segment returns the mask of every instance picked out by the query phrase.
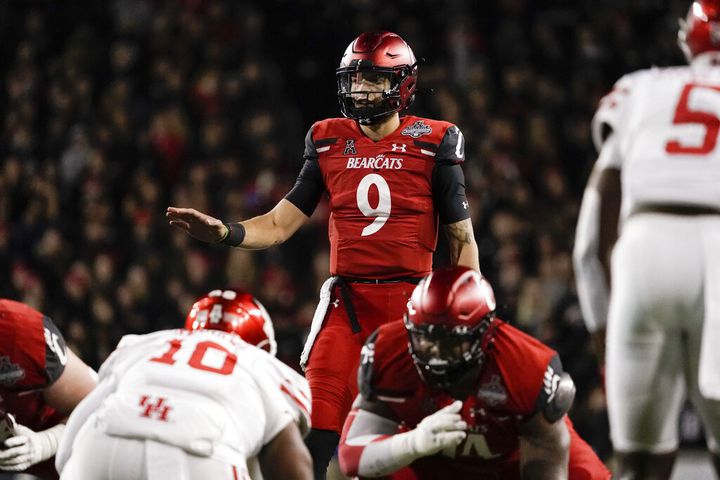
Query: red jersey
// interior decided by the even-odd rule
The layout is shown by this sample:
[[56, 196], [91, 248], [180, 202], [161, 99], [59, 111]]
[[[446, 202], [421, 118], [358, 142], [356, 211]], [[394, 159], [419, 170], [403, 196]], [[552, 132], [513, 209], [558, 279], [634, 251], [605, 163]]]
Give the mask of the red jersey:
[[[329, 222], [330, 256], [330, 272], [334, 275], [380, 279], [408, 276], [420, 276], [431, 272], [433, 253], [436, 247], [439, 219], [433, 188], [433, 171], [437, 163], [458, 164], [464, 160], [464, 141], [459, 129], [451, 123], [410, 116], [402, 117], [400, 126], [391, 134], [376, 142], [364, 135], [355, 120], [341, 118], [327, 119], [314, 124], [306, 137], [305, 158], [317, 161], [324, 186], [329, 196], [331, 214]], [[467, 211], [467, 205], [463, 192], [462, 199], [456, 201]]]
[[[556, 352], [535, 339], [499, 320], [484, 358], [484, 365], [477, 382], [475, 391], [465, 399], [461, 413], [468, 426], [467, 438], [459, 445], [433, 456], [419, 459], [398, 474], [398, 478], [434, 479], [441, 478], [488, 478], [507, 480], [520, 480], [520, 458], [519, 439], [521, 425], [546, 405], [557, 384], [551, 380], [562, 372], [562, 367]], [[408, 335], [402, 320], [381, 326], [368, 340], [365, 352], [371, 352], [372, 359], [364, 358], [359, 373], [360, 390], [366, 399], [385, 402], [407, 429], [414, 429], [422, 419], [455, 400], [442, 391], [430, 389], [422, 379], [408, 351]], [[566, 415], [565, 420], [571, 433], [570, 478], [597, 479], [610, 479], [610, 474], [590, 448], [574, 431]]]
[[28, 306], [11, 300], [0, 299], [0, 410], [12, 414], [17, 422], [35, 431], [44, 430], [58, 423], [64, 417], [46, 404], [42, 395], [42, 390], [56, 381], [62, 373], [67, 359], [67, 352], [63, 337], [49, 318]]

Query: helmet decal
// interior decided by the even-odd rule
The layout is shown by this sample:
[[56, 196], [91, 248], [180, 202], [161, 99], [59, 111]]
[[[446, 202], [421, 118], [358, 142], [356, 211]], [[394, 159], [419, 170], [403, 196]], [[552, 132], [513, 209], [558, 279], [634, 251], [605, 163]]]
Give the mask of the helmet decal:
[[193, 305], [186, 319], [185, 328], [189, 330], [201, 330], [206, 329], [219, 330], [236, 334], [245, 341], [267, 351], [273, 355], [276, 355], [276, 343], [272, 320], [262, 304], [249, 293], [238, 290], [226, 289], [228, 290], [214, 290], [197, 300]]

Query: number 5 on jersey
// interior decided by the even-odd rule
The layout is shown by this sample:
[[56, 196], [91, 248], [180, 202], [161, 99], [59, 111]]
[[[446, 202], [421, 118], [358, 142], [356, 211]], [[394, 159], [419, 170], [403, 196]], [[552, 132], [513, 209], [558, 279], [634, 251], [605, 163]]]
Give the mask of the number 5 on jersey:
[[[362, 231], [361, 236], [369, 236], [379, 231], [385, 224], [390, 217], [391, 209], [391, 194], [389, 186], [384, 178], [380, 174], [371, 173], [362, 178], [358, 186], [356, 195], [358, 208], [365, 217], [374, 217], [373, 222], [365, 227]], [[378, 201], [375, 207], [371, 207], [369, 196], [371, 186], [375, 186], [378, 191]]]
[[703, 85], [691, 83], [684, 86], [673, 119], [673, 125], [697, 125], [705, 128], [702, 144], [698, 145], [690, 145], [681, 143], [679, 139], [674, 139], [667, 142], [665, 148], [667, 153], [673, 155], [706, 155], [713, 151], [716, 146], [720, 125], [720, 121], [715, 113], [719, 113], [720, 105], [720, 86]]

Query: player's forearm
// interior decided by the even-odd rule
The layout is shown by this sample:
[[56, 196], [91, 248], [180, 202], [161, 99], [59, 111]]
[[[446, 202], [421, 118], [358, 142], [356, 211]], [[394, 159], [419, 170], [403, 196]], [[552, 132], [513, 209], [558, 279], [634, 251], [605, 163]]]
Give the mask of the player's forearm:
[[474, 238], [469, 244], [460, 249], [456, 254], [451, 256], [454, 265], [465, 266], [480, 272], [479, 257], [478, 250]]
[[339, 449], [339, 457], [341, 469], [345, 475], [353, 477], [358, 476], [368, 478], [373, 478], [385, 476], [397, 471], [409, 465], [422, 456], [415, 451], [412, 444], [412, 437], [409, 431], [401, 434], [389, 435], [369, 435], [357, 437], [341, 442]]
[[462, 221], [451, 224], [445, 226], [446, 233], [448, 240], [450, 255], [450, 261], [452, 265], [458, 265], [468, 267], [480, 271], [479, 260], [479, 254], [473, 231], [472, 224], [470, 218]]
[[541, 431], [536, 430], [534, 434], [520, 437], [521, 474], [523, 480], [568, 480], [568, 471], [570, 436], [563, 420], [559, 420], [549, 428], [545, 428]]
[[567, 480], [568, 476], [567, 467], [562, 467], [546, 458], [537, 458], [523, 463], [522, 472], [522, 480]]
[[245, 232], [243, 240], [239, 247], [245, 249], [264, 249], [284, 242], [294, 234], [309, 219], [298, 208], [288, 201], [283, 199], [268, 213], [240, 222], [244, 228]]
[[[372, 478], [382, 476], [393, 472], [411, 463], [417, 457], [393, 453], [392, 442], [397, 430], [397, 423], [376, 414], [360, 409], [353, 409], [347, 417], [338, 452], [340, 467], [344, 474], [351, 477], [359, 476]], [[403, 438], [394, 441], [402, 442]]]
[[272, 211], [268, 213], [239, 223], [245, 228], [245, 236], [243, 241], [238, 248], [249, 249], [263, 249], [285, 242], [289, 236], [273, 219]]
[[600, 259], [599, 240], [600, 221], [599, 196], [598, 192], [592, 188], [588, 188], [585, 192], [581, 206], [576, 232], [575, 244], [573, 252], [573, 259], [576, 277], [578, 297], [584, 320], [589, 331], [593, 332], [605, 325], [607, 315], [609, 299], [609, 288], [608, 279]]
[[435, 454], [446, 449], [453, 451], [466, 437], [467, 424], [461, 418], [459, 413], [463, 402], [457, 401], [426, 417], [412, 430], [402, 433], [397, 433], [398, 424], [387, 418], [362, 409], [354, 409], [349, 415], [344, 427], [340, 445], [340, 463], [343, 473], [350, 476], [373, 477], [385, 476], [413, 463], [417, 459]]

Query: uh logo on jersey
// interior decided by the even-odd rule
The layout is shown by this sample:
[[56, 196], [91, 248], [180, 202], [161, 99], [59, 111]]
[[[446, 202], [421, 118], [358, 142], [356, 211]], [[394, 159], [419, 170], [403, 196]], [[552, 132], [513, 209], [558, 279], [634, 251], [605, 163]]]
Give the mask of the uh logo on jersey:
[[152, 419], [164, 422], [168, 422], [169, 420], [168, 415], [173, 408], [168, 404], [168, 399], [164, 397], [154, 397], [147, 395], [141, 395], [139, 403], [141, 417]]

